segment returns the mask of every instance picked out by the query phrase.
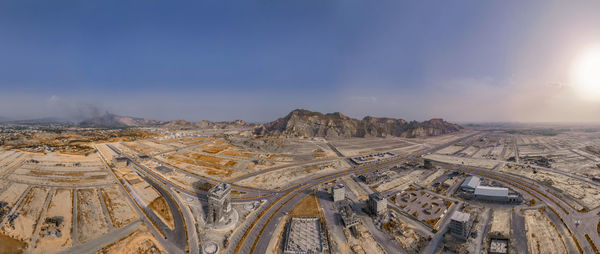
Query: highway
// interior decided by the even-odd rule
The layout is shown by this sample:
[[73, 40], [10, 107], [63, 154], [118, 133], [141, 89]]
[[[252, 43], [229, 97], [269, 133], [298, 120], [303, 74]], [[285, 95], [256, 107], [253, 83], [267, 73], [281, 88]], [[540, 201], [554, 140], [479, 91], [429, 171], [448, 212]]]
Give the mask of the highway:
[[[188, 230], [184, 220], [184, 215], [179, 205], [180, 202], [175, 200], [173, 193], [169, 192], [170, 189], [168, 185], [155, 178], [154, 173], [153, 173], [143, 166], [137, 163], [135, 159], [122, 153], [112, 145], [106, 145], [118, 154], [125, 157], [129, 160], [129, 167], [137, 173], [140, 177], [154, 188], [165, 200], [169, 208], [173, 218], [174, 228], [170, 229], [155, 213], [153, 210], [146, 206], [142, 207], [144, 214], [153, 222], [149, 225], [154, 225], [168, 241], [180, 250], [176, 252], [188, 252], [188, 247], [191, 253], [199, 253], [197, 239], [188, 238]], [[186, 213], [187, 217], [192, 217], [187, 214]], [[189, 239], [190, 244], [187, 243]]]
[[361, 174], [374, 171], [381, 169], [387, 169], [392, 166], [405, 162], [410, 158], [418, 157], [426, 153], [432, 153], [439, 150], [462, 141], [480, 133], [476, 132], [442, 145], [417, 152], [406, 158], [394, 157], [384, 160], [353, 167], [351, 169], [314, 178], [303, 180], [303, 182], [286, 189], [284, 193], [278, 194], [276, 199], [265, 208], [261, 212], [245, 231], [239, 240], [232, 236], [232, 246], [236, 246], [235, 250], [227, 250], [226, 253], [264, 253], [267, 249], [270, 238], [262, 234], [265, 232], [273, 232], [277, 226], [277, 221], [289, 211], [303, 197], [307, 194], [306, 190], [321, 184], [349, 174]]
[[[276, 222], [297, 204], [302, 198], [311, 193], [313, 188], [318, 185], [350, 174], [360, 174], [390, 167], [399, 164], [428, 152], [434, 152], [478, 134], [474, 133], [443, 145], [419, 151], [406, 158], [394, 157], [373, 163], [353, 167], [347, 170], [296, 181], [286, 189], [275, 191], [244, 187], [232, 185], [233, 188], [247, 193], [238, 199], [246, 201], [263, 200], [267, 201], [252, 219], [243, 223], [240, 230], [235, 231], [230, 240], [230, 248], [224, 249], [225, 253], [264, 253], [267, 249], [272, 234], [277, 226]], [[198, 242], [195, 232], [193, 217], [187, 209], [181, 209], [182, 204], [176, 197], [173, 192], [179, 192], [198, 197], [206, 197], [206, 192], [201, 190], [189, 191], [173, 183], [153, 170], [146, 167], [135, 158], [125, 156], [130, 162], [130, 168], [136, 171], [141, 177], [145, 181], [155, 188], [165, 199], [173, 215], [175, 227], [171, 230], [148, 208], [135, 207], [151, 221], [148, 225], [153, 225], [167, 241], [162, 243], [168, 247], [169, 251], [199, 253]], [[217, 180], [199, 176], [173, 166], [167, 165], [174, 170], [196, 177], [211, 183], [217, 183]], [[106, 145], [121, 156], [125, 155], [111, 145]], [[374, 234], [378, 238], [382, 238], [382, 234]]]

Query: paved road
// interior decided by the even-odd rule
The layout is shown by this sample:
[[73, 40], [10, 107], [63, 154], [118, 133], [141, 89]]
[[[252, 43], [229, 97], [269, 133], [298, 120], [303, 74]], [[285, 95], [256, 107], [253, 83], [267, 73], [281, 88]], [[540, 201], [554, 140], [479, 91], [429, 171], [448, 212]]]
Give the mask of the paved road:
[[[181, 249], [185, 250], [188, 243], [186, 227], [181, 210], [173, 194], [168, 191], [168, 187], [163, 184], [149, 174], [147, 172], [143, 167], [134, 162], [130, 164], [130, 168], [141, 174], [141, 178], [152, 186], [165, 199], [173, 217], [174, 227], [172, 230], [157, 217], [153, 222], [158, 225], [165, 236], [172, 242]], [[154, 212], [150, 209], [148, 209], [152, 215]], [[196, 246], [198, 246], [196, 242]]]
[[512, 237], [511, 241], [516, 253], [528, 254], [529, 252], [527, 244], [527, 240], [525, 228], [525, 223], [524, 218], [521, 214], [514, 210], [512, 213], [511, 225]]
[[451, 215], [458, 209], [458, 207], [462, 206], [462, 203], [458, 203], [460, 204], [456, 204], [452, 205], [446, 214], [442, 219], [441, 223], [437, 232], [433, 236], [431, 240], [428, 244], [422, 251], [422, 253], [427, 254], [434, 254], [439, 248], [443, 240], [444, 236], [444, 235], [448, 229], [448, 227], [450, 220]]
[[[302, 183], [287, 189], [285, 193], [281, 193], [268, 207], [263, 210], [252, 224], [244, 233], [243, 242], [239, 243], [232, 241], [232, 245], [236, 246], [235, 253], [248, 253], [252, 252], [259, 253], [264, 253], [268, 245], [270, 238], [260, 235], [264, 232], [272, 232], [276, 227], [276, 222], [285, 213], [280, 211], [288, 211], [299, 199], [295, 197], [306, 195], [302, 192], [318, 184], [329, 181], [347, 175], [355, 173], [360, 174], [367, 172], [371, 172], [380, 169], [385, 169], [397, 164], [405, 162], [406, 158], [394, 157], [389, 159], [354, 167], [348, 170], [319, 177], [306, 180]], [[431, 148], [417, 152], [407, 158], [414, 158], [428, 152], [431, 153], [449, 146], [478, 134], [477, 132], [439, 146], [434, 148]]]
[[[136, 203], [117, 176], [111, 169], [103, 155], [99, 152], [98, 155], [103, 163], [106, 169], [111, 172], [111, 174], [118, 183], [124, 193], [126, 193], [125, 197], [126, 196], [130, 203], [148, 227], [150, 231], [164, 248], [170, 253], [182, 253], [183, 251], [171, 242], [164, 239], [162, 233], [156, 228], [150, 220], [148, 214], [144, 212], [140, 206]], [[73, 210], [73, 214], [76, 214], [76, 199], [74, 199]], [[73, 230], [73, 240], [75, 244], [75, 234], [76, 230]], [[77, 227], [76, 226], [76, 220], [74, 220], [73, 228]], [[101, 150], [99, 150], [96, 148], [97, 152]]]

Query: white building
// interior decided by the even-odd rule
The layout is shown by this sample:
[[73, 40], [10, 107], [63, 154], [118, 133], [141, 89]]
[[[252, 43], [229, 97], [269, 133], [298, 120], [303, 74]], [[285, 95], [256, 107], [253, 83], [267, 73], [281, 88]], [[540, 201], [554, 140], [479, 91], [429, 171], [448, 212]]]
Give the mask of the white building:
[[468, 192], [474, 192], [476, 187], [477, 188], [480, 185], [481, 181], [479, 177], [475, 176], [468, 176], [463, 182], [460, 187], [461, 189], [462, 190]]
[[509, 188], [502, 187], [484, 186], [482, 185], [475, 188], [474, 195], [476, 199], [485, 201], [506, 202], [520, 202], [520, 198], [518, 195], [509, 193]]
[[471, 214], [457, 211], [452, 214], [451, 220], [449, 224], [450, 233], [454, 236], [460, 239], [466, 240], [467, 239], [470, 232], [472, 223], [470, 219], [470, 215]]
[[345, 199], [345, 186], [342, 184], [338, 184], [332, 188], [333, 201], [336, 202], [341, 201]]

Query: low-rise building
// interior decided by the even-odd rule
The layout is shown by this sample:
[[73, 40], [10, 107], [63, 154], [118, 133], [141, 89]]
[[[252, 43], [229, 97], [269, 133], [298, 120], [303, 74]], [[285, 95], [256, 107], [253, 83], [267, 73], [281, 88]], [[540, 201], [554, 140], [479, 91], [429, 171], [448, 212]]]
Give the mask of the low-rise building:
[[368, 207], [370, 211], [373, 215], [378, 215], [383, 214], [386, 210], [387, 212], [387, 199], [383, 197], [384, 196], [380, 193], [373, 193], [369, 195], [368, 206]]
[[342, 206], [339, 210], [340, 216], [341, 216], [344, 227], [349, 228], [354, 226], [358, 224], [359, 220], [356, 214], [352, 209], [350, 205], [348, 205], [350, 204]]
[[462, 191], [473, 193], [478, 186], [480, 185], [481, 181], [481, 180], [479, 177], [475, 176], [468, 176], [463, 182], [460, 187]]
[[450, 223], [449, 224], [450, 234], [460, 239], [466, 240], [468, 237], [469, 233], [471, 229], [472, 223], [469, 213], [466, 213], [457, 211], [452, 214]]
[[504, 187], [485, 186], [481, 185], [474, 189], [474, 197], [479, 200], [485, 201], [496, 202], [506, 202], [517, 203], [521, 201], [520, 195], [513, 193], [509, 193], [509, 189]]
[[338, 202], [344, 200], [345, 198], [345, 187], [343, 184], [339, 184], [332, 187], [332, 192], [333, 200], [334, 202]]

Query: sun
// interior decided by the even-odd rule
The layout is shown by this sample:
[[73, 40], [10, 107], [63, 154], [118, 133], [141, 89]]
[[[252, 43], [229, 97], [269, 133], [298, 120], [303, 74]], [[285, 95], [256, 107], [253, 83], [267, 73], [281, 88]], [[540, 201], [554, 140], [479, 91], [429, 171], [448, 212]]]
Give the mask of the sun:
[[583, 98], [596, 100], [600, 100], [600, 47], [595, 47], [587, 50], [578, 57], [573, 66], [572, 74], [573, 82], [575, 86], [582, 96]]

